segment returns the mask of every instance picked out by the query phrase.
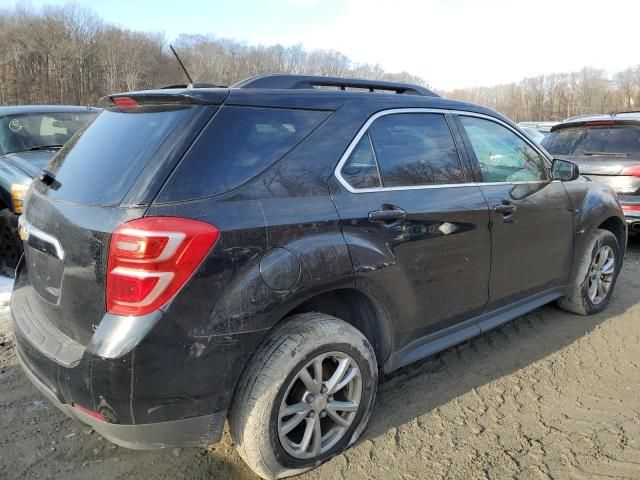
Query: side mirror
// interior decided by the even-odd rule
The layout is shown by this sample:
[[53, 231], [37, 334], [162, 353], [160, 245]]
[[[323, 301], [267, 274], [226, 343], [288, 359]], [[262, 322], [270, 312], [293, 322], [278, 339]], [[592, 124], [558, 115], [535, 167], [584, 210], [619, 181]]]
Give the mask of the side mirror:
[[554, 159], [553, 161], [551, 170], [552, 180], [569, 181], [576, 180], [579, 176], [579, 168], [577, 164], [573, 162], [568, 160], [558, 159]]

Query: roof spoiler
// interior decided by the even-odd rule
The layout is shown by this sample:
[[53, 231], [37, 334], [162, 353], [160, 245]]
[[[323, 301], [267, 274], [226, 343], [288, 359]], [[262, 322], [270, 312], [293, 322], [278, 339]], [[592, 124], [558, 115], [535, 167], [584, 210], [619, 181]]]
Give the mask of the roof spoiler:
[[[144, 106], [156, 106], [174, 104], [192, 105], [201, 104], [203, 105], [212, 104], [211, 94], [205, 97], [195, 94], [191, 94], [188, 90], [183, 90], [179, 93], [165, 93], [160, 90], [156, 91], [123, 93], [101, 97], [98, 102], [102, 107], [107, 108], [117, 107], [124, 108], [132, 108]], [[228, 90], [221, 89], [220, 93], [216, 95], [214, 99], [219, 101], [213, 104], [221, 103], [228, 94]]]
[[248, 78], [233, 85], [229, 88], [270, 89], [312, 89], [320, 87], [334, 87], [344, 91], [348, 88], [364, 89], [371, 92], [378, 91], [387, 91], [402, 94], [417, 95], [435, 97], [440, 97], [436, 93], [424, 87], [418, 85], [383, 81], [333, 77], [277, 74], [271, 74], [269, 75], [260, 75]]

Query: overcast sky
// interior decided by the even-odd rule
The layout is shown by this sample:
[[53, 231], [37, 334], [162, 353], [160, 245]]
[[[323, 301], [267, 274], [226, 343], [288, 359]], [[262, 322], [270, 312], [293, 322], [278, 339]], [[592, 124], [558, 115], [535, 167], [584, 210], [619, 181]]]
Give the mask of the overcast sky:
[[[322, 48], [340, 50], [355, 62], [378, 63], [388, 71], [406, 71], [421, 76], [434, 87], [443, 90], [474, 86], [486, 86], [517, 81], [525, 77], [547, 73], [576, 71], [584, 66], [603, 68], [612, 73], [640, 63], [638, 34], [640, 23], [640, 0], [400, 0], [181, 0], [79, 0], [75, 2], [92, 7], [104, 20], [134, 29], [165, 32], [169, 39], [181, 33], [207, 33], [255, 44], [301, 44], [308, 48]], [[65, 4], [62, 0], [30, 1], [36, 7], [45, 4]], [[15, 0], [0, 0], [0, 6], [15, 6]]]

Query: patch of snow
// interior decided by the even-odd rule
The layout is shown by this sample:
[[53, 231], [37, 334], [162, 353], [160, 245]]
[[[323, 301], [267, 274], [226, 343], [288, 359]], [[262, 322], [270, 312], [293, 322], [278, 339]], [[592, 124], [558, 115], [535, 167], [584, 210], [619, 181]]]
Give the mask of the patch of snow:
[[8, 311], [10, 303], [10, 298], [14, 283], [13, 279], [4, 276], [0, 276], [0, 313]]
[[4, 293], [6, 292], [11, 293], [11, 292], [13, 288], [14, 280], [8, 277], [0, 275], [0, 293]]

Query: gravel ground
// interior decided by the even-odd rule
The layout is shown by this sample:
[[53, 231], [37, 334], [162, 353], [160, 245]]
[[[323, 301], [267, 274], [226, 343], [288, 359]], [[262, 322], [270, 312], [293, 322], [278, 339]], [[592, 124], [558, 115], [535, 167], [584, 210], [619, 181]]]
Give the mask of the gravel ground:
[[[547, 305], [506, 325], [403, 370], [382, 381], [374, 413], [362, 440], [352, 449], [300, 479], [378, 479], [457, 478], [461, 479], [640, 478], [640, 312], [640, 241], [633, 240], [609, 310], [589, 318], [574, 316]], [[114, 446], [90, 430], [65, 418], [30, 385], [16, 364], [7, 316], [0, 305], [0, 479], [48, 478], [83, 479], [151, 478], [156, 479], [255, 478], [234, 451], [227, 433], [221, 443], [206, 449], [175, 449], [152, 452], [133, 452]]]

